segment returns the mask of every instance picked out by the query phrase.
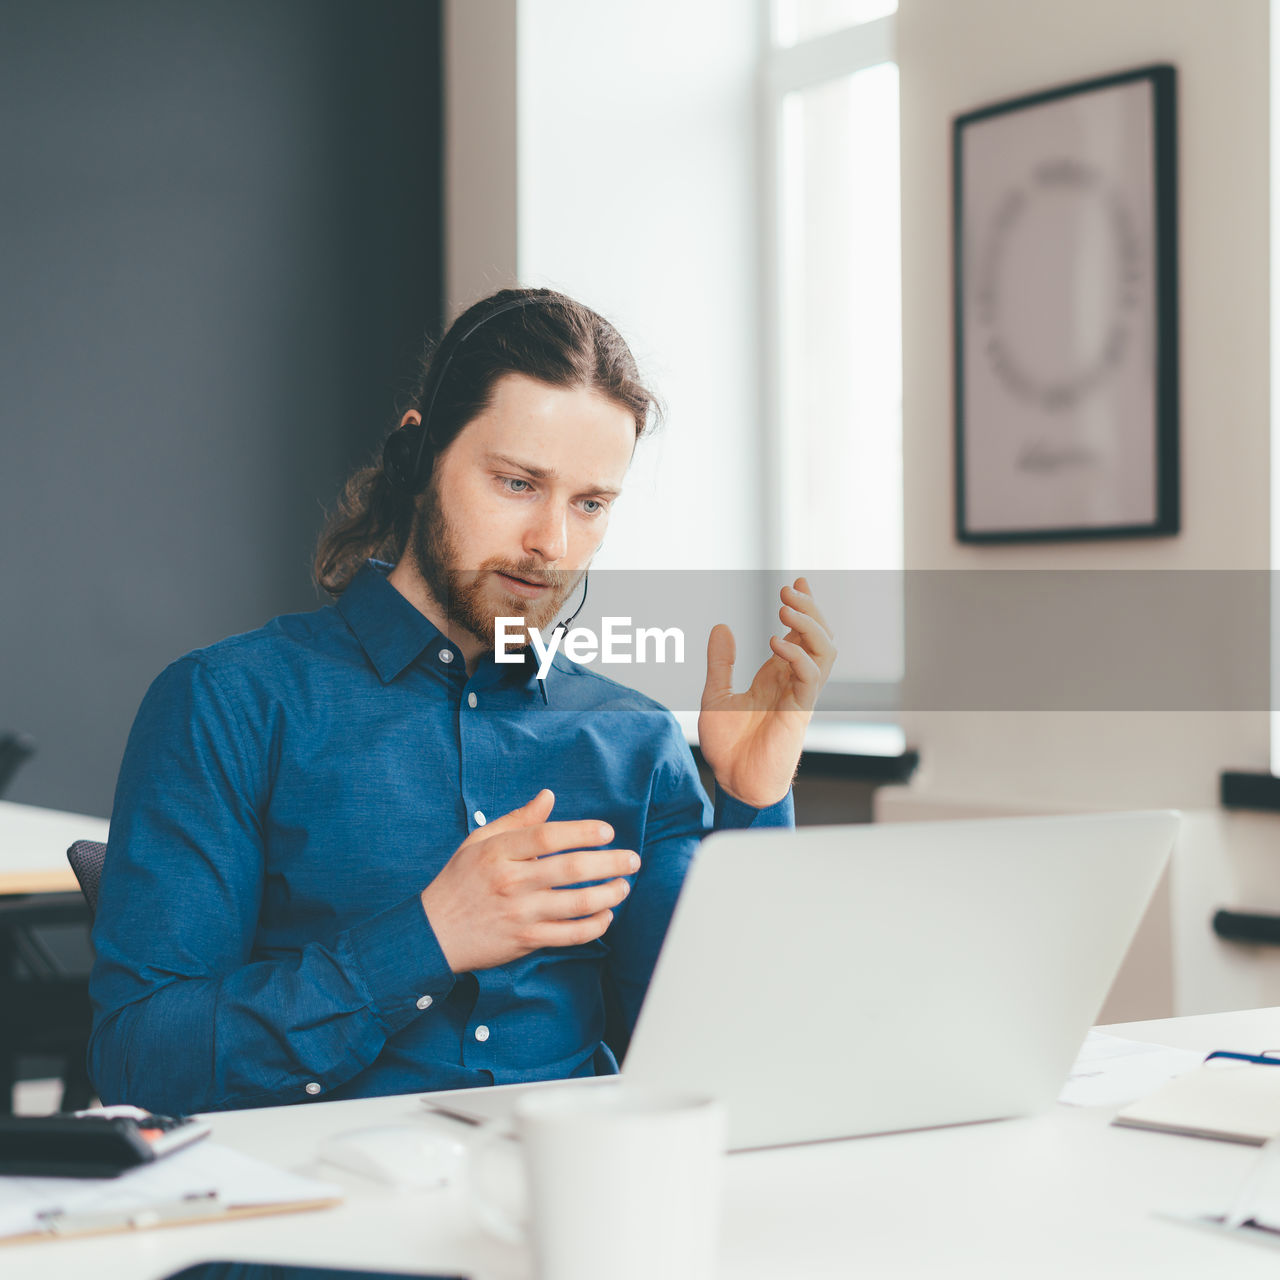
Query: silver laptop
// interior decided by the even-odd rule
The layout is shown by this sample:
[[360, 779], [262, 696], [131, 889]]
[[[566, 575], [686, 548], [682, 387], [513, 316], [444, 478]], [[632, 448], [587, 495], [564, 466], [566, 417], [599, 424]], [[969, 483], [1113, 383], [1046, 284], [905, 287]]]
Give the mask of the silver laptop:
[[[736, 1150], [987, 1120], [1036, 1112], [1053, 1102], [1104, 1000], [1167, 861], [1181, 819], [1175, 812], [1158, 812], [714, 833], [702, 843], [686, 880], [623, 1066], [626, 1082], [717, 1095], [727, 1103], [731, 1149]], [[508, 1113], [514, 1099], [532, 1088], [583, 1087], [594, 1080], [433, 1093], [423, 1101], [460, 1118], [483, 1119]]]

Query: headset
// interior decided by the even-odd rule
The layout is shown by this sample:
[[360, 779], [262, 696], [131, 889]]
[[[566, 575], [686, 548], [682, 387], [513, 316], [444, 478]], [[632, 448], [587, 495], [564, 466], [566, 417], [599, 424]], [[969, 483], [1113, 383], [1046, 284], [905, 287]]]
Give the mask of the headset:
[[[425, 487], [434, 466], [435, 452], [427, 450], [433, 409], [449, 365], [459, 348], [483, 326], [504, 313], [548, 300], [549, 294], [531, 294], [515, 299], [509, 299], [486, 312], [457, 336], [451, 335], [436, 353], [427, 387], [424, 392], [420, 424], [401, 426], [388, 437], [383, 450], [384, 469], [395, 488], [414, 496]], [[427, 460], [425, 470], [423, 466], [424, 455]]]
[[[519, 308], [555, 300], [555, 294], [537, 293], [502, 302], [486, 312], [456, 337], [451, 334], [436, 353], [428, 384], [424, 391], [420, 424], [398, 427], [388, 438], [383, 447], [383, 467], [393, 486], [403, 494], [416, 496], [426, 485], [434, 468], [435, 450], [427, 450], [432, 412], [450, 362], [460, 347], [484, 325], [501, 315]], [[566, 631], [584, 607], [587, 593], [588, 574], [584, 569], [582, 599], [567, 620], [557, 623], [553, 631]], [[544, 686], [541, 693], [545, 703], [546, 694]]]

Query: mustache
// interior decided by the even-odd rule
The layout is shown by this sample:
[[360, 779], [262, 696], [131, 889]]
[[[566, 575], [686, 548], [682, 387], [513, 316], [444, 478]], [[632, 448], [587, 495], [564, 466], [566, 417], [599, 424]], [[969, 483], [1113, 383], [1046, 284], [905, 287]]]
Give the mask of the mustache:
[[572, 589], [581, 579], [583, 570], [563, 570], [549, 569], [535, 565], [498, 563], [486, 566], [489, 570], [539, 585], [552, 587], [561, 590]]

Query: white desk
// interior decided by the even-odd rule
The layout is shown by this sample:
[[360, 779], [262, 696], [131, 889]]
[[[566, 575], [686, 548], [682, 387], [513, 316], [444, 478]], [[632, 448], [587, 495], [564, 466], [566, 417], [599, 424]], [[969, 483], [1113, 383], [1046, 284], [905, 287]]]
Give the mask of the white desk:
[[86, 839], [106, 843], [109, 821], [104, 819], [0, 801], [0, 895], [64, 892], [78, 892], [79, 886], [67, 861], [66, 849], [77, 840]]
[[[1109, 1127], [1110, 1110], [1057, 1107], [1038, 1117], [880, 1138], [860, 1139], [727, 1157], [721, 1280], [798, 1280], [809, 1277], [1042, 1279], [1048, 1277], [1184, 1280], [1273, 1280], [1280, 1271], [1280, 1250], [1222, 1238], [1154, 1218], [1152, 1210], [1182, 1206], [1213, 1209], [1228, 1197], [1257, 1155], [1254, 1148]], [[193, 1261], [218, 1257], [462, 1273], [484, 1280], [523, 1280], [529, 1274], [523, 1251], [494, 1242], [472, 1225], [461, 1190], [397, 1194], [324, 1166], [322, 1175], [349, 1188], [343, 1206], [321, 1212], [0, 1249], [0, 1273], [8, 1280], [152, 1280]], [[215, 1138], [257, 1156], [313, 1174], [317, 1142], [328, 1133], [369, 1124], [406, 1121], [455, 1127], [444, 1118], [427, 1118], [415, 1097], [405, 1096], [218, 1115]], [[1280, 1008], [1108, 1028], [1118, 1034], [1207, 1051], [1222, 1047], [1254, 1050], [1280, 1046]]]

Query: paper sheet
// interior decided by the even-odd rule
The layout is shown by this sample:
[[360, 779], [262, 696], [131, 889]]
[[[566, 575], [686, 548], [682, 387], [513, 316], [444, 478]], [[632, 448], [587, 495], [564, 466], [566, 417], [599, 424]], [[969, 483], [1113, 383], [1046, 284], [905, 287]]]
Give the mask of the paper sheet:
[[276, 1168], [205, 1139], [170, 1155], [113, 1178], [0, 1177], [0, 1237], [22, 1234], [37, 1229], [37, 1213], [57, 1208], [69, 1214], [131, 1213], [216, 1191], [222, 1208], [284, 1204], [342, 1197], [342, 1189]]
[[[1252, 1241], [1280, 1246], [1280, 1144], [1274, 1142], [1260, 1150], [1253, 1164], [1229, 1203], [1225, 1202], [1211, 1206], [1211, 1212], [1194, 1212], [1181, 1208], [1158, 1213], [1159, 1217], [1246, 1238]], [[1227, 1228], [1223, 1220], [1230, 1209], [1244, 1217], [1248, 1225]]]
[[1266, 1227], [1280, 1231], [1280, 1149], [1273, 1146], [1261, 1150], [1247, 1180], [1247, 1194], [1239, 1208], [1249, 1217]]
[[1151, 1093], [1175, 1077], [1200, 1065], [1205, 1055], [1200, 1052], [1129, 1040], [1091, 1030], [1058, 1100], [1067, 1105], [1086, 1107], [1118, 1107], [1127, 1105]]

